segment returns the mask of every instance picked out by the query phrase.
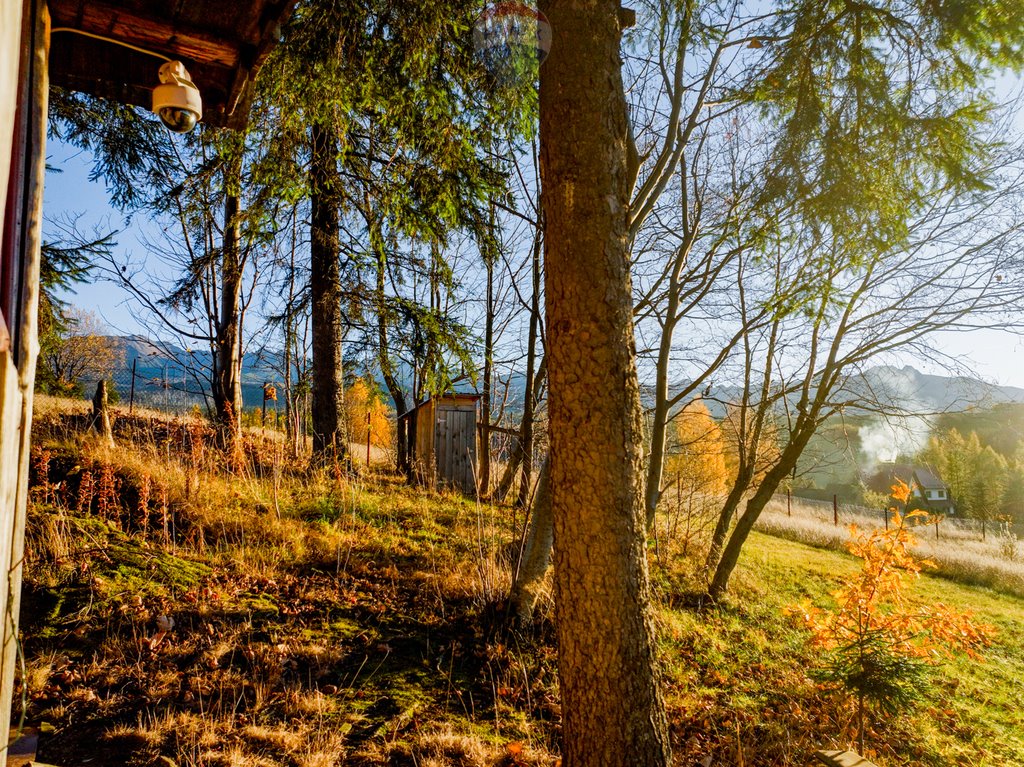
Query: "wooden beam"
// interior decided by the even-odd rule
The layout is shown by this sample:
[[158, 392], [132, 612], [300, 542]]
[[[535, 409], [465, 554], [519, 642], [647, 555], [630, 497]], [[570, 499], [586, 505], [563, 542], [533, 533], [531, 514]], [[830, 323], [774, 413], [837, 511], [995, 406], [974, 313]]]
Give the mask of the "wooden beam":
[[149, 15], [113, 5], [95, 2], [79, 2], [75, 0], [53, 0], [50, 5], [55, 27], [68, 27], [110, 38], [151, 50], [169, 57], [192, 61], [231, 69], [238, 65], [241, 43], [236, 38], [196, 28], [170, 18]]

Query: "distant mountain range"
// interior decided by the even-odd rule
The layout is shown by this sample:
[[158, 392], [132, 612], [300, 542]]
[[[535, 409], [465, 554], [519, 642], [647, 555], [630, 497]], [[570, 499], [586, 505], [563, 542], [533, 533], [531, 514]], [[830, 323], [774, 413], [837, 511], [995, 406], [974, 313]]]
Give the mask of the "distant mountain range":
[[878, 366], [868, 370], [850, 386], [860, 385], [863, 393], [869, 393], [881, 402], [901, 404], [908, 409], [917, 412], [929, 412], [961, 411], [971, 409], [987, 409], [1002, 403], [1024, 403], [1024, 388], [998, 385], [967, 376], [944, 376], [922, 373], [909, 365], [899, 368], [892, 366]]
[[[945, 376], [922, 373], [913, 367], [876, 366], [850, 379], [844, 389], [850, 400], [859, 400], [866, 403], [876, 403], [887, 408], [898, 408], [911, 413], [934, 413], [975, 409], [986, 409], [1002, 403], [1024, 403], [1024, 388], [998, 385], [967, 376]], [[741, 394], [740, 387], [712, 385], [699, 393], [704, 396], [706, 405], [715, 417], [722, 417], [725, 412], [725, 402], [738, 400]], [[681, 382], [670, 386], [670, 393], [682, 391], [687, 383]], [[653, 400], [653, 391], [649, 387], [644, 391], [646, 400]]]
[[[854, 398], [862, 398], [918, 413], [926, 413], [989, 408], [1002, 403], [1024, 403], [1024, 388], [998, 385], [963, 375], [947, 376], [922, 373], [913, 367], [876, 366], [851, 379], [846, 388]], [[186, 371], [210, 367], [210, 354], [206, 350], [192, 351], [173, 346], [162, 347], [141, 339], [112, 337], [124, 350], [124, 370], [113, 377], [122, 395], [126, 394], [133, 362], [136, 368], [136, 393], [139, 402], [152, 402], [173, 397], [201, 402], [202, 396], [195, 381]], [[242, 365], [243, 399], [247, 408], [262, 404], [262, 389], [264, 382], [281, 382], [280, 364], [269, 355], [245, 354]], [[725, 411], [723, 402], [737, 399], [741, 391], [737, 386], [714, 385], [699, 392], [714, 416], [721, 417]], [[522, 402], [525, 382], [522, 375], [513, 375], [509, 384], [508, 408], [516, 412]], [[642, 387], [645, 404], [653, 402], [653, 388]], [[681, 391], [686, 382], [670, 385], [670, 393]], [[166, 374], [169, 390], [162, 383]]]
[[[209, 389], [205, 379], [211, 365], [211, 353], [207, 350], [188, 350], [170, 344], [162, 345], [136, 338], [112, 336], [111, 340], [122, 348], [124, 353], [122, 365], [114, 372], [113, 381], [122, 400], [129, 395], [133, 368], [135, 372], [135, 390], [136, 402], [146, 405], [179, 408], [183, 405], [204, 404], [204, 389]], [[242, 394], [245, 407], [259, 407], [263, 401], [263, 385], [267, 382], [280, 382], [284, 375], [275, 368], [275, 362], [266, 360], [261, 355], [245, 354], [242, 361]], [[85, 382], [84, 390], [91, 393], [90, 382]]]

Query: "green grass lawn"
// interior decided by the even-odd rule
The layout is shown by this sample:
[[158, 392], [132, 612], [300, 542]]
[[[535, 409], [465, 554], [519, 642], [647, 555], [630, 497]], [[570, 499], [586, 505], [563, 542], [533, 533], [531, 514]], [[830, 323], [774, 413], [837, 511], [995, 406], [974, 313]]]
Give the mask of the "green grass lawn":
[[[716, 610], [666, 609], [661, 612], [664, 654], [668, 662], [668, 701], [680, 744], [676, 753], [685, 758], [709, 755], [728, 764], [807, 764], [813, 747], [849, 747], [853, 737], [852, 708], [837, 694], [821, 689], [806, 672], [821, 662], [820, 653], [807, 647], [805, 631], [782, 613], [785, 607], [807, 597], [820, 607], [828, 607], [841, 578], [859, 569], [857, 558], [759, 534], [753, 535], [735, 577], [729, 604]], [[996, 767], [1024, 764], [1024, 600], [932, 577], [920, 576], [908, 587], [913, 599], [974, 611], [977, 620], [996, 626], [997, 634], [980, 661], [961, 654], [935, 667], [929, 697], [912, 712], [873, 722], [868, 751], [881, 765], [989, 765]], [[669, 604], [675, 595], [664, 587]]]

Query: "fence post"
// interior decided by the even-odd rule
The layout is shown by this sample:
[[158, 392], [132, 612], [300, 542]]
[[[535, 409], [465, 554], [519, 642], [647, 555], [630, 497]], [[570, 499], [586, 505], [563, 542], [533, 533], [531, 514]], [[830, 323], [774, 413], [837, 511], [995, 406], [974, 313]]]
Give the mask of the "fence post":
[[935, 527], [936, 539], [938, 542], [939, 538], [939, 520], [938, 516], [936, 516], [935, 521]]
[[792, 493], [791, 489], [787, 489], [787, 516], [792, 517]]
[[129, 401], [129, 415], [133, 414], [136, 375], [137, 357], [132, 361], [132, 366]]
[[982, 522], [982, 541], [986, 541], [986, 521], [983, 517]]
[[266, 409], [267, 398], [269, 382], [265, 382], [263, 386], [262, 406], [261, 427], [261, 433], [265, 433]]
[[834, 525], [838, 526], [839, 522], [838, 513], [838, 504], [837, 495], [834, 493], [833, 498]]
[[888, 531], [889, 527], [888, 510], [890, 510], [886, 507], [887, 508], [883, 508], [884, 519], [885, 523], [885, 530]]
[[367, 433], [366, 442], [366, 466], [369, 467], [371, 459], [371, 414], [368, 409], [366, 416], [366, 423]]

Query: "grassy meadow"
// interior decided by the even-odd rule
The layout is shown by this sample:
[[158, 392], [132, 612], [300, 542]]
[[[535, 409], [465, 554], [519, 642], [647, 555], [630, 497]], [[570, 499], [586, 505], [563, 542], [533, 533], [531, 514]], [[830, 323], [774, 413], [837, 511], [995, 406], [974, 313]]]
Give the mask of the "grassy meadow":
[[[115, 421], [116, 448], [101, 447], [84, 432], [85, 415], [59, 401], [46, 401], [37, 418], [22, 616], [24, 664], [13, 713], [41, 731], [39, 761], [62, 765], [224, 767], [408, 765], [418, 767], [520, 767], [558, 764], [560, 713], [550, 604], [530, 627], [509, 628], [505, 602], [522, 533], [522, 512], [407, 486], [383, 468], [351, 475], [338, 466], [312, 471], [276, 441], [252, 434], [233, 456], [217, 451], [203, 422], [119, 413]], [[713, 608], [700, 602], [699, 548], [663, 540], [651, 560], [665, 692], [678, 765], [808, 765], [816, 747], [846, 747], [853, 740], [853, 702], [821, 686], [809, 673], [821, 659], [784, 608], [805, 597], [825, 607], [842, 577], [858, 568], [853, 557], [756, 532], [741, 561], [728, 603]], [[868, 754], [880, 765], [963, 765], [1000, 767], [1024, 763], [1024, 719], [1019, 702], [1024, 669], [1024, 600], [991, 590], [924, 575], [912, 587], [912, 599], [970, 609], [998, 631], [979, 661], [958, 656], [935, 667], [928, 699], [906, 714], [872, 720]]]
[[[1024, 547], [1010, 530], [1000, 530], [999, 524], [992, 524], [983, 538], [979, 532], [958, 526], [955, 521], [939, 522], [938, 536], [932, 524], [922, 524], [914, 528], [916, 542], [913, 550], [919, 557], [933, 563], [928, 569], [931, 573], [963, 584], [982, 586], [1024, 599]], [[757, 529], [775, 536], [837, 551], [845, 550], [851, 523], [863, 530], [877, 529], [885, 524], [880, 518], [842, 511], [839, 526], [835, 525], [831, 511], [794, 501], [790, 515], [784, 503], [773, 500], [757, 522]]]

